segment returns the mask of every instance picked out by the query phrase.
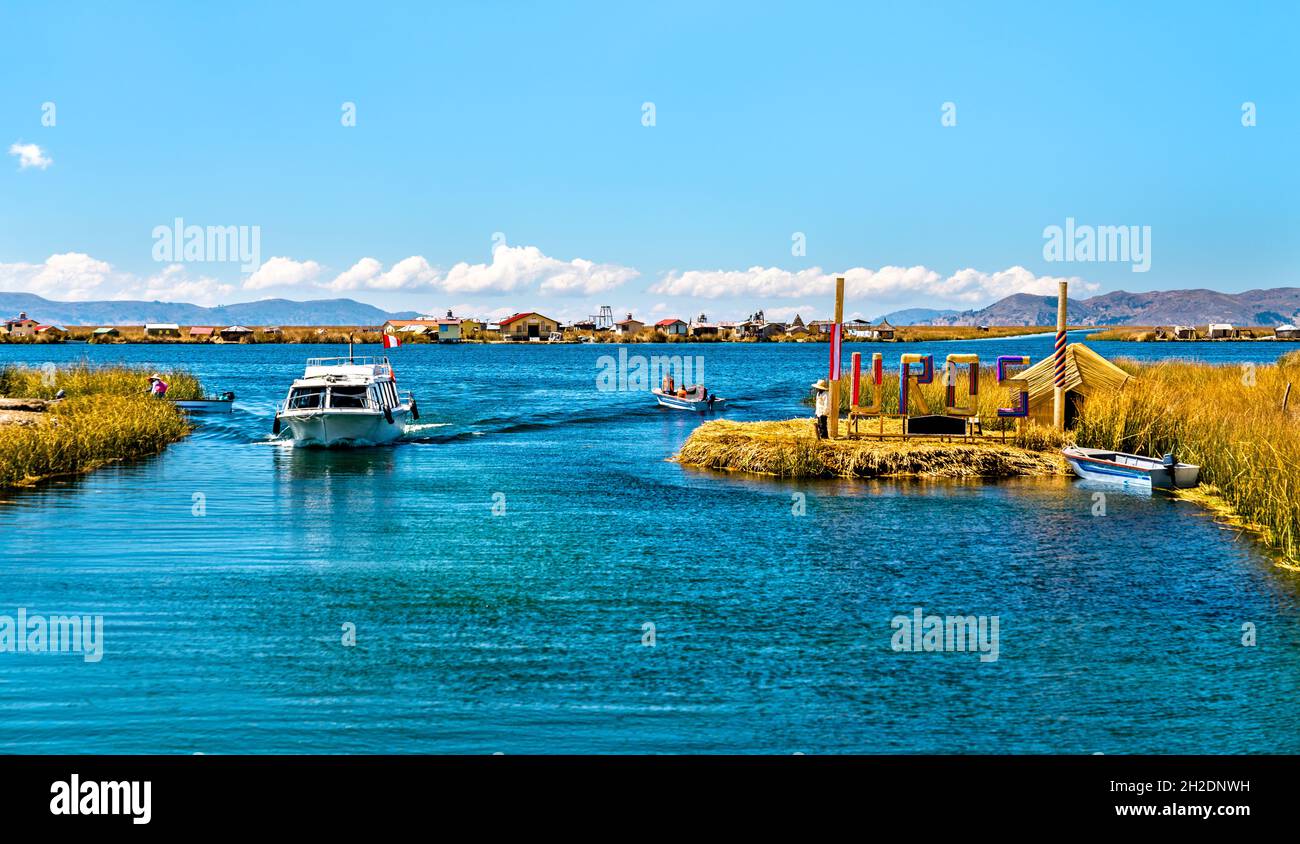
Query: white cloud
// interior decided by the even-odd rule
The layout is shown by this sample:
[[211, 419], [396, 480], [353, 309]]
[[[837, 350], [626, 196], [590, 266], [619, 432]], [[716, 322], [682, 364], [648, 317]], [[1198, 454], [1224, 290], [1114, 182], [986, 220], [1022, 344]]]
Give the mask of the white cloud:
[[613, 264], [600, 264], [581, 258], [566, 261], [547, 256], [534, 246], [518, 247], [502, 246], [494, 250], [491, 263], [458, 263], [445, 273], [438, 272], [423, 256], [409, 256], [385, 271], [381, 262], [371, 257], [363, 258], [324, 286], [334, 290], [412, 291], [426, 289], [431, 291], [462, 294], [495, 294], [534, 289], [553, 295], [588, 295], [609, 291], [640, 275], [635, 269]]
[[83, 253], [63, 253], [49, 256], [42, 264], [16, 263], [0, 264], [0, 290], [32, 293], [43, 297], [70, 300], [90, 298], [105, 287], [113, 273], [110, 265]]
[[170, 264], [150, 277], [140, 277], [113, 269], [111, 265], [83, 253], [62, 253], [49, 256], [43, 263], [0, 263], [0, 290], [31, 293], [57, 301], [81, 301], [97, 299], [134, 299], [190, 302], [203, 305], [223, 303], [237, 288], [208, 277], [190, 278], [182, 264]]
[[818, 306], [807, 304], [789, 307], [772, 307], [764, 308], [764, 314], [766, 318], [778, 321], [791, 321], [797, 315], [802, 317], [805, 322], [821, 317], [817, 316], [830, 309], [826, 302]]
[[132, 282], [117, 291], [112, 297], [116, 299], [131, 299], [185, 302], [205, 306], [224, 304], [230, 301], [230, 296], [238, 290], [235, 285], [224, 283], [210, 277], [190, 278], [182, 264], [170, 264], [160, 272], [147, 278]]
[[437, 273], [422, 256], [410, 256], [394, 264], [389, 270], [385, 271], [381, 262], [371, 257], [362, 258], [350, 268], [339, 275], [325, 286], [336, 291], [362, 290], [393, 291], [427, 289], [432, 287], [437, 278]]
[[43, 170], [49, 167], [54, 162], [37, 144], [24, 144], [20, 142], [14, 142], [9, 149], [9, 154], [19, 158], [19, 169], [37, 168]]
[[299, 262], [285, 257], [272, 257], [261, 265], [256, 271], [243, 282], [243, 288], [249, 290], [257, 290], [273, 287], [290, 287], [314, 283], [322, 270], [321, 265], [314, 261]]
[[487, 292], [508, 292], [536, 285], [542, 292], [559, 295], [580, 294], [588, 295], [610, 291], [639, 276], [639, 272], [631, 268], [613, 264], [599, 264], [583, 259], [576, 259], [567, 262], [544, 255], [536, 246], [518, 247], [502, 246], [493, 251], [491, 264], [458, 263], [437, 284], [437, 288], [450, 292], [482, 293]]
[[887, 266], [876, 270], [858, 267], [837, 273], [828, 273], [816, 267], [798, 271], [790, 271], [777, 268], [753, 267], [743, 271], [672, 271], [650, 287], [651, 293], [711, 299], [743, 297], [760, 302], [772, 298], [819, 298], [833, 296], [836, 276], [845, 277], [846, 299], [871, 299], [886, 303], [925, 299], [937, 304], [971, 307], [980, 306], [1015, 293], [1054, 294], [1058, 281], [1069, 280], [1073, 288], [1088, 292], [1096, 291], [1099, 286], [1078, 280], [1036, 275], [1020, 265], [990, 273], [967, 268], [946, 276], [923, 266], [903, 267]]

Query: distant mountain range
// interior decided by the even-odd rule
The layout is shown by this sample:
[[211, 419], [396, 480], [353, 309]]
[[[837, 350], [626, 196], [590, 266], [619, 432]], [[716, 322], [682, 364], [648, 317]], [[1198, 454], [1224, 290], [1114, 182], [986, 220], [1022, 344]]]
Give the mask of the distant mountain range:
[[[1135, 325], [1148, 326], [1181, 324], [1198, 325], [1219, 322], [1242, 326], [1272, 326], [1300, 320], [1300, 288], [1273, 288], [1232, 294], [1200, 289], [1131, 293], [1119, 291], [1081, 299], [1069, 299], [1069, 324], [1084, 326]], [[1049, 326], [1056, 324], [1057, 297], [1015, 294], [982, 309], [951, 313], [939, 312], [921, 322], [896, 321], [891, 314], [889, 320], [892, 324]]]
[[[414, 311], [390, 312], [350, 299], [296, 301], [277, 299], [213, 307], [181, 303], [130, 301], [55, 302], [32, 294], [0, 292], [0, 316], [9, 317], [24, 311], [41, 322], [65, 325], [137, 325], [149, 322], [169, 322], [184, 325], [378, 325], [389, 319], [409, 319], [419, 315]], [[1081, 326], [1203, 324], [1220, 321], [1242, 326], [1269, 326], [1300, 321], [1300, 288], [1276, 288], [1231, 294], [1202, 289], [1139, 293], [1117, 292], [1069, 301], [1069, 323]], [[982, 309], [963, 311], [916, 308], [895, 311], [880, 317], [895, 325], [968, 325], [1051, 326], [1056, 322], [1056, 298], [1016, 293]]]
[[419, 315], [410, 311], [390, 313], [376, 307], [349, 299], [314, 300], [301, 302], [282, 299], [273, 299], [223, 306], [207, 307], [184, 303], [151, 302], [126, 300], [116, 301], [55, 302], [33, 294], [0, 292], [0, 315], [7, 319], [23, 311], [43, 323], [66, 325], [138, 325], [146, 323], [168, 323], [223, 326], [236, 324], [293, 326], [310, 325], [379, 325], [389, 319], [410, 319]]
[[939, 310], [927, 308], [910, 308], [892, 312], [877, 318], [874, 322], [878, 323], [884, 321], [897, 325], [920, 325], [933, 324], [932, 320], [952, 318], [963, 314], [958, 310]]

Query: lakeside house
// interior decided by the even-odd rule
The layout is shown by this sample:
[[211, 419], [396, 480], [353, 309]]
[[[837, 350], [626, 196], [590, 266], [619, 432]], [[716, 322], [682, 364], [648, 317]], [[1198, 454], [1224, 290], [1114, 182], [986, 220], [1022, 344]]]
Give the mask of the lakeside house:
[[689, 329], [689, 336], [696, 338], [715, 338], [719, 336], [720, 332], [720, 325], [709, 323], [706, 315], [701, 313], [697, 319], [690, 324]]
[[615, 323], [614, 330], [617, 335], [624, 338], [634, 336], [640, 333], [645, 327], [644, 323], [633, 318], [630, 312], [626, 319]]
[[277, 335], [282, 334], [282, 329], [278, 326], [270, 326], [262, 328], [262, 333], [265, 335]]
[[68, 332], [64, 327], [56, 325], [37, 325], [35, 330], [37, 335], [49, 337], [61, 340], [67, 337]]
[[240, 325], [233, 325], [221, 330], [220, 335], [221, 339], [226, 342], [239, 342], [244, 338], [253, 335], [253, 330], [247, 327]]
[[92, 333], [92, 338], [97, 339], [102, 339], [116, 337], [120, 337], [120, 331], [115, 327], [105, 326], [96, 328]]
[[686, 336], [689, 331], [689, 326], [685, 321], [675, 318], [659, 320], [655, 325], [656, 330], [665, 334], [671, 337], [676, 336]]
[[784, 332], [787, 336], [797, 338], [806, 338], [810, 333], [799, 314], [796, 314], [794, 320], [786, 327]]
[[212, 326], [191, 326], [189, 330], [189, 335], [192, 339], [201, 340], [210, 340], [214, 336], [216, 329]]
[[1206, 335], [1207, 339], [1227, 339], [1233, 337], [1235, 333], [1232, 325], [1227, 323], [1212, 323], [1207, 326], [1207, 331]]
[[536, 312], [522, 312], [514, 315], [500, 322], [500, 329], [503, 337], [510, 340], [519, 341], [540, 341], [549, 338], [551, 334], [558, 332], [559, 325], [557, 321]]
[[889, 323], [887, 319], [882, 319], [880, 323], [867, 330], [865, 339], [877, 341], [886, 341], [895, 339], [895, 328]]
[[462, 320], [454, 317], [453, 312], [449, 309], [445, 318], [437, 320], [437, 339], [439, 343], [459, 343], [462, 338]]
[[1289, 340], [1300, 339], [1300, 329], [1289, 323], [1284, 323], [1275, 329], [1275, 336], [1279, 339], [1285, 339]]
[[[1080, 342], [1067, 345], [1065, 352], [1065, 422], [1067, 429], [1073, 426], [1081, 404], [1088, 396], [1099, 393], [1114, 393], [1122, 389], [1133, 377]], [[1029, 394], [1029, 418], [1038, 423], [1049, 426], [1053, 423], [1054, 381], [1054, 357], [1048, 356], [1016, 376], [1026, 381]]]
[[1172, 329], [1172, 335], [1174, 340], [1195, 340], [1200, 338], [1194, 326], [1174, 325]]
[[170, 338], [180, 338], [180, 325], [173, 323], [147, 323], [144, 328], [146, 337]]
[[[874, 330], [870, 321], [858, 318], [845, 322], [844, 332], [846, 339], [861, 340], [865, 340], [872, 339], [872, 333]], [[827, 321], [829, 325], [832, 321]]]
[[11, 337], [30, 337], [35, 335], [40, 324], [38, 321], [29, 318], [26, 312], [21, 312], [16, 319], [7, 320], [4, 324], [4, 333]]
[[423, 317], [418, 319], [406, 320], [387, 320], [381, 328], [382, 332], [387, 334], [406, 333], [421, 336], [431, 331], [436, 334], [438, 327], [438, 321], [431, 318]]

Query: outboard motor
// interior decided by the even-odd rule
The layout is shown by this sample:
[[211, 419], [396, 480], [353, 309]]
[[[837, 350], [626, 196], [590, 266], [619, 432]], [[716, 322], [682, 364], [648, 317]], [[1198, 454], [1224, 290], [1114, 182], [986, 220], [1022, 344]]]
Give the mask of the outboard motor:
[[1173, 453], [1167, 453], [1163, 455], [1162, 464], [1168, 474], [1172, 489], [1177, 487], [1176, 473], [1175, 470], [1178, 462]]
[[277, 412], [274, 418], [273, 427], [273, 435], [278, 436], [281, 430], [281, 422], [280, 417]]

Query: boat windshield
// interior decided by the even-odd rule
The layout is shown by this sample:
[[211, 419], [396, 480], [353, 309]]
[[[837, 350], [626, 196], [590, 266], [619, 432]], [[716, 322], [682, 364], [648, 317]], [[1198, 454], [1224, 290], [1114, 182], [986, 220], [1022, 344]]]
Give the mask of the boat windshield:
[[322, 407], [324, 402], [325, 387], [302, 387], [293, 389], [288, 400], [288, 408], [293, 409], [308, 409]]
[[331, 389], [330, 407], [334, 408], [357, 409], [365, 408], [367, 404], [367, 386], [348, 386], [344, 387], [336, 386]]

